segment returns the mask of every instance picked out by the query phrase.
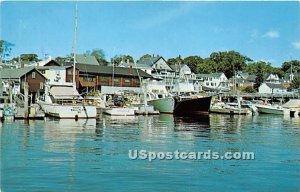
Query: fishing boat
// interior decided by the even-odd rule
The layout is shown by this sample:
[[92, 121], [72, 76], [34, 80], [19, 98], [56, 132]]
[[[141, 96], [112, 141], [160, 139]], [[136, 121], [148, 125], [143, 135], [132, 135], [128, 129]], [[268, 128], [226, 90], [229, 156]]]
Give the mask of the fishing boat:
[[147, 95], [146, 94], [147, 100], [147, 104], [153, 106], [155, 110], [157, 110], [161, 113], [168, 113], [172, 114], [174, 110], [174, 107], [175, 101], [172, 95], [166, 90], [166, 86], [165, 82], [160, 81], [156, 81], [148, 82], [144, 81], [143, 83], [145, 84]]
[[192, 95], [191, 92], [183, 92], [183, 89], [182, 91], [177, 93], [177, 96], [173, 96], [166, 91], [165, 86], [164, 89], [159, 89], [158, 91], [158, 86], [154, 86], [156, 87], [149, 90], [148, 88], [150, 99], [147, 100], [149, 104], [153, 105], [156, 110], [159, 110], [160, 113], [168, 113], [173, 114], [179, 116], [187, 116], [199, 114], [208, 113], [209, 111], [212, 97], [204, 97], [196, 95]]
[[97, 113], [96, 110], [96, 106], [92, 105], [92, 103], [87, 102], [81, 97], [77, 91], [73, 86], [72, 83], [66, 83], [62, 84], [45, 84], [45, 94], [40, 97], [37, 102], [43, 110], [47, 115], [59, 118], [69, 118], [73, 119], [88, 118], [96, 118]]
[[174, 107], [175, 101], [173, 97], [164, 97], [162, 98], [153, 98], [147, 101], [149, 105], [153, 105], [155, 109], [159, 111], [161, 113], [173, 113], [174, 109]]
[[188, 115], [193, 115], [207, 113], [209, 112], [210, 106], [211, 101], [212, 97], [189, 97], [181, 96], [177, 97], [172, 97], [168, 96], [170, 97], [159, 98], [147, 101], [149, 103], [155, 107], [155, 109], [159, 110], [160, 113], [172, 113], [175, 115], [183, 116]]
[[175, 97], [174, 112], [173, 110], [174, 115], [179, 116], [186, 116], [202, 114], [208, 114], [209, 112], [210, 107], [212, 98], [212, 96], [206, 97], [193, 97], [187, 96], [189, 97]]

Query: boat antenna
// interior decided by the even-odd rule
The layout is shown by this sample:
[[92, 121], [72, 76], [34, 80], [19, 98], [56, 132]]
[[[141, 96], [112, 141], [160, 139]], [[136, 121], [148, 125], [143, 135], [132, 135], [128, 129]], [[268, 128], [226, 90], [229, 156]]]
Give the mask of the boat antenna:
[[76, 0], [75, 17], [75, 24], [74, 39], [73, 56], [73, 88], [76, 89], [76, 46], [77, 36], [78, 20], [78, 7], [77, 2]]

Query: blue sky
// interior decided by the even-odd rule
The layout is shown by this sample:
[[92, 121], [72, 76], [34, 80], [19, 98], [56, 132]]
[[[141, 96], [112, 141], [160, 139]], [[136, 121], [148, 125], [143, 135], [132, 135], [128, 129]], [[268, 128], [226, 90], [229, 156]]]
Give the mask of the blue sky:
[[[180, 55], [184, 57], [192, 55], [198, 55], [204, 58], [209, 56], [213, 51], [220, 51], [235, 50], [255, 60], [263, 60], [271, 62], [275, 66], [280, 66], [282, 62], [292, 59], [300, 59], [300, 2], [189, 2], [185, 1], [179, 2], [160, 1], [144, 2], [133, 1], [129, 2], [82, 2], [78, 3], [78, 28], [77, 53], [83, 53], [87, 50], [98, 48], [104, 49], [107, 61], [116, 54], [131, 54], [136, 60], [146, 53], [163, 55], [166, 59]], [[0, 38], [15, 44], [12, 50], [12, 56], [17, 56], [22, 53], [36, 53], [42, 58], [44, 54], [49, 54], [54, 58], [58, 56], [64, 56], [72, 52], [74, 32], [75, 3], [66, 1], [42, 2], [10, 2], [1, 2], [0, 12], [1, 18]]]

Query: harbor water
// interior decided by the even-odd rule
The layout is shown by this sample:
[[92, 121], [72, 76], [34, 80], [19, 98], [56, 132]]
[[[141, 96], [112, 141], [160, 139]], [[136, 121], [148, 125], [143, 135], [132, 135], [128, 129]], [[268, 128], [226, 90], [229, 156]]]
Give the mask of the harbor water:
[[[0, 122], [1, 152], [1, 192], [29, 191], [169, 191], [300, 191], [300, 119], [273, 115], [241, 116], [212, 115], [189, 118], [176, 118], [171, 115], [162, 114], [157, 116], [115, 117], [104, 116], [99, 120], [64, 120], [50, 119], [30, 121], [17, 120]], [[142, 150], [160, 152], [180, 151], [185, 152], [205, 152], [209, 151], [218, 152], [222, 154], [226, 152], [255, 152], [255, 159], [250, 160], [224, 159], [161, 159], [157, 158], [152, 160], [138, 158], [133, 160], [129, 156], [129, 150]]]

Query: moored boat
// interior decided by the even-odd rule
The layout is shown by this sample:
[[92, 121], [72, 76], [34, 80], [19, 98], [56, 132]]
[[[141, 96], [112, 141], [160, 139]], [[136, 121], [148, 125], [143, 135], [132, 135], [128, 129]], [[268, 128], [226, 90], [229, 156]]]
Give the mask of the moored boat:
[[[128, 107], [125, 105], [125, 101], [123, 95], [119, 94], [115, 94], [111, 100], [105, 102], [106, 104], [105, 108], [101, 109], [103, 110], [103, 113], [113, 116], [131, 116], [135, 115], [135, 111], [134, 108]], [[106, 96], [105, 97], [106, 99]]]
[[234, 102], [228, 103], [221, 102], [217, 102], [211, 105], [210, 110], [211, 113], [227, 114], [232, 115], [246, 115], [253, 114], [257, 112], [257, 108], [254, 105], [254, 104], [248, 101], [238, 101]]
[[148, 99], [148, 104], [153, 105], [155, 109], [159, 111], [161, 113], [173, 113], [174, 109], [175, 101], [173, 97], [166, 97], [164, 98], [160, 98], [149, 100]]
[[283, 115], [289, 111], [289, 109], [286, 109], [281, 106], [277, 105], [265, 105], [260, 104], [256, 105], [257, 108], [259, 113], [270, 114], [272, 114]]
[[79, 119], [82, 118], [96, 118], [97, 113], [96, 110], [96, 106], [92, 105], [84, 101], [72, 84], [66, 83], [64, 84], [54, 84], [45, 86], [45, 93], [37, 102], [43, 110], [47, 115], [59, 118]]
[[179, 97], [175, 98], [174, 112], [173, 110], [174, 115], [179, 116], [186, 116], [202, 114], [207, 114], [209, 111], [211, 103], [212, 97], [213, 96], [208, 96], [210, 97]]
[[135, 114], [135, 110], [133, 108], [119, 107], [106, 107], [108, 108], [104, 108], [103, 111], [106, 114], [113, 116], [134, 116]]

